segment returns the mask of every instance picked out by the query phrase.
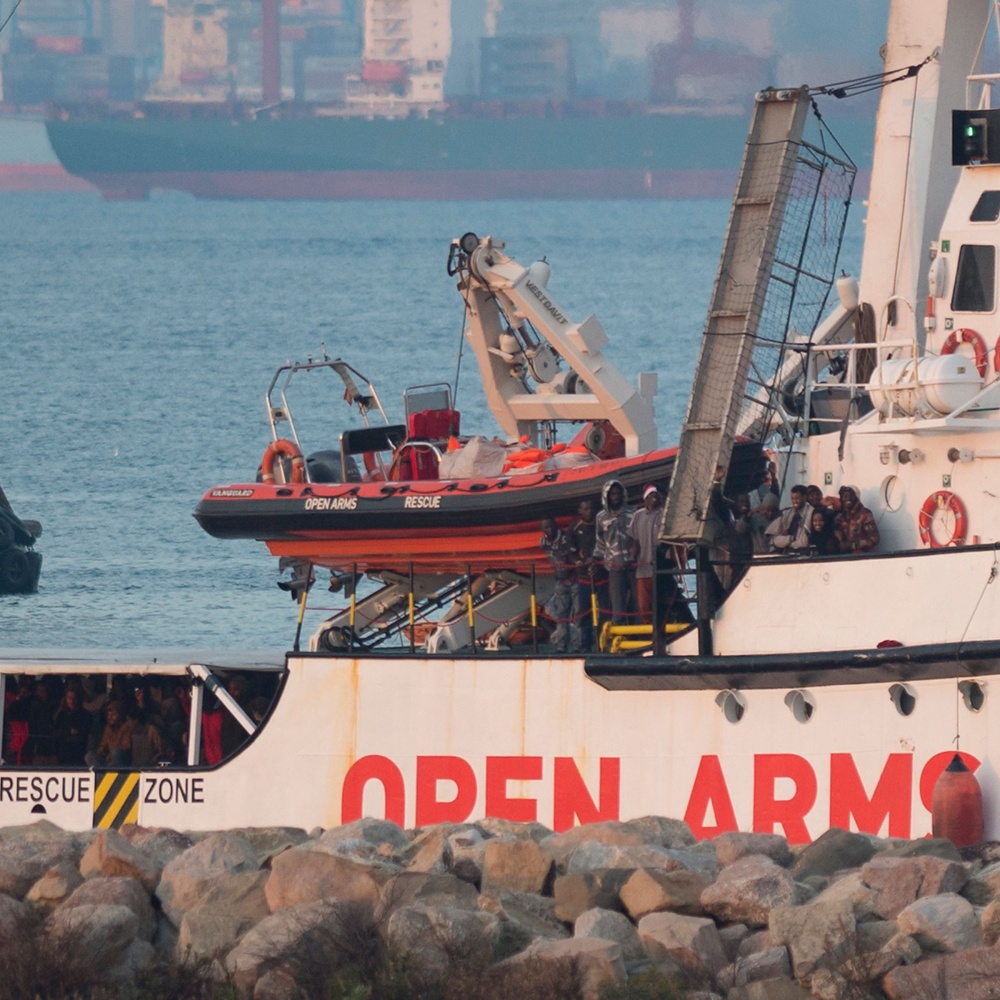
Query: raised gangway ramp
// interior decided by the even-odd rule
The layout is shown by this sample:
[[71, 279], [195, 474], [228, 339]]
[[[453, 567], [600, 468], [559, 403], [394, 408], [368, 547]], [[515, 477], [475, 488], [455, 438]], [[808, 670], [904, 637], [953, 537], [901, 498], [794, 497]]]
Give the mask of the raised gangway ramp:
[[702, 341], [693, 388], [666, 504], [661, 541], [689, 545], [705, 541], [717, 468], [729, 465], [736, 426], [747, 400], [748, 382], [756, 393], [764, 374], [752, 371], [758, 328], [771, 281], [777, 276], [776, 263], [782, 225], [796, 167], [810, 99], [808, 88], [762, 91], [757, 98]]

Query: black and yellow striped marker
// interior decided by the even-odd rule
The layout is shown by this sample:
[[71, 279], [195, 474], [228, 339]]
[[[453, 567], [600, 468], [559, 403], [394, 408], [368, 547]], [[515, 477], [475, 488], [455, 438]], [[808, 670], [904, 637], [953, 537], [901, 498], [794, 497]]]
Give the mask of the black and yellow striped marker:
[[140, 772], [117, 772], [107, 771], [98, 776], [95, 789], [93, 827], [100, 829], [119, 829], [124, 823], [136, 823], [138, 818], [139, 785]]

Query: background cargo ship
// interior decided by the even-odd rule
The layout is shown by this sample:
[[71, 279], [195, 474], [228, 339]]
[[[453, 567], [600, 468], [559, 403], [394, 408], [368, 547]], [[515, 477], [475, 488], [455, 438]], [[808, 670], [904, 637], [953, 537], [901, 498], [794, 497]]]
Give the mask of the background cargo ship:
[[[328, 0], [318, 5], [275, 0], [254, 4], [191, 4], [175, 0], [157, 6], [143, 37], [158, 36], [161, 46], [151, 52], [135, 42], [132, 56], [104, 53], [91, 37], [77, 45], [24, 35], [4, 62], [7, 96], [47, 100], [51, 146], [66, 169], [114, 198], [143, 198], [154, 188], [182, 189], [201, 197], [268, 198], [728, 197], [742, 154], [747, 109], [761, 80], [776, 79], [775, 6], [744, 5], [727, 15], [717, 0], [654, 0], [615, 6], [606, 0], [553, 0], [542, 7], [517, 0], [478, 0], [452, 12], [449, 0]], [[860, 106], [835, 121], [835, 131], [864, 169], [872, 143], [873, 107]], [[34, 73], [42, 55], [50, 63], [49, 91]], [[827, 68], [810, 63], [800, 68], [814, 79]]]

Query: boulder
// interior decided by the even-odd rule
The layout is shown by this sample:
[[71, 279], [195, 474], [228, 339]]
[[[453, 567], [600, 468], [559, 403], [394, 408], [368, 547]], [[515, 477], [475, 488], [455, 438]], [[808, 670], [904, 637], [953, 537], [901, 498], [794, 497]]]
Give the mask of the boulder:
[[224, 960], [225, 971], [232, 977], [233, 985], [246, 995], [260, 978], [273, 969], [283, 966], [290, 968], [294, 978], [301, 967], [314, 968], [318, 965], [331, 969], [352, 956], [346, 952], [345, 925], [356, 922], [357, 914], [353, 906], [334, 900], [322, 900], [280, 910], [266, 917], [245, 934]]
[[384, 857], [388, 857], [404, 850], [410, 845], [410, 839], [405, 831], [395, 823], [386, 819], [363, 818], [348, 824], [327, 830], [313, 841], [316, 849], [323, 850], [329, 849], [338, 843], [349, 841], [358, 841], [369, 845]]
[[574, 971], [580, 986], [581, 1000], [601, 1000], [607, 989], [622, 986], [626, 981], [626, 971], [620, 947], [617, 943], [594, 938], [579, 937], [556, 941], [537, 941], [522, 952], [504, 961], [503, 966], [509, 968], [523, 966], [543, 975], [559, 975], [561, 970], [566, 977]]
[[559, 868], [565, 870], [572, 856], [579, 848], [593, 845], [616, 846], [630, 845], [639, 846], [648, 844], [643, 829], [618, 821], [605, 821], [581, 825], [546, 837], [541, 843], [554, 859]]
[[728, 832], [718, 835], [713, 841], [719, 865], [725, 867], [747, 855], [763, 855], [769, 857], [777, 864], [783, 867], [789, 867], [794, 859], [786, 838], [775, 834], [759, 833]]
[[32, 908], [11, 896], [0, 893], [0, 940], [9, 946], [11, 942], [17, 941], [21, 934], [27, 933], [28, 928], [31, 923]]
[[791, 870], [796, 879], [802, 879], [810, 875], [830, 875], [838, 871], [859, 867], [872, 858], [875, 851], [871, 840], [866, 836], [849, 832], [838, 828], [831, 828], [810, 844], [806, 845], [800, 852], [794, 862]]
[[392, 874], [379, 866], [365, 864], [344, 856], [300, 847], [287, 850], [272, 860], [270, 876], [264, 889], [271, 912], [325, 899], [354, 900], [365, 900], [373, 904], [378, 900], [382, 886]]
[[450, 843], [450, 835], [456, 830], [456, 825], [441, 825], [427, 828], [416, 833], [407, 847], [399, 852], [398, 860], [406, 870], [418, 873], [430, 873], [443, 874], [452, 872], [452, 851]]
[[740, 922], [752, 927], [767, 926], [769, 914], [774, 907], [791, 905], [799, 899], [792, 873], [778, 865], [769, 857], [761, 855], [750, 855], [733, 862], [721, 871], [716, 881], [702, 892], [700, 902], [705, 911], [724, 922]]
[[46, 923], [46, 935], [51, 949], [64, 952], [68, 949], [72, 950], [74, 967], [80, 970], [82, 975], [98, 981], [115, 978], [115, 972], [125, 961], [130, 946], [136, 939], [139, 928], [139, 919], [130, 907], [116, 904], [88, 904], [76, 906], [63, 906], [52, 913]]
[[673, 849], [677, 849], [695, 846], [697, 841], [690, 827], [686, 822], [673, 818], [657, 816], [647, 816], [625, 821], [622, 825], [627, 829], [636, 831], [641, 838], [641, 842]]
[[479, 898], [479, 907], [500, 917], [507, 942], [522, 941], [525, 945], [533, 939], [560, 939], [570, 936], [570, 932], [556, 915], [554, 899], [536, 894], [504, 891], [497, 894], [485, 892]]
[[1000, 939], [1000, 900], [994, 899], [984, 907], [980, 916], [980, 923], [985, 944], [994, 946]]
[[597, 907], [605, 909], [617, 910], [621, 908], [619, 892], [632, 873], [627, 869], [612, 869], [607, 871], [577, 872], [564, 875], [557, 875], [553, 883], [553, 893], [556, 917], [571, 925], [584, 911]]
[[98, 875], [105, 877], [121, 877], [139, 880], [149, 893], [157, 887], [161, 873], [161, 866], [150, 856], [135, 847], [115, 830], [99, 830], [80, 861], [80, 872], [85, 879]]
[[792, 980], [781, 978], [776, 978], [753, 982], [743, 986], [733, 988], [727, 995], [727, 1000], [815, 1000], [811, 992]]
[[813, 898], [812, 902], [829, 904], [840, 901], [849, 902], [858, 921], [878, 916], [875, 909], [876, 891], [864, 883], [860, 869], [842, 874], [828, 884], [826, 888]]
[[78, 866], [68, 861], [62, 861], [48, 870], [30, 889], [25, 896], [26, 900], [36, 904], [45, 910], [53, 909], [67, 899], [70, 895], [83, 881]]
[[669, 911], [702, 917], [706, 912], [701, 902], [701, 896], [711, 883], [709, 877], [701, 873], [684, 870], [666, 871], [655, 869], [640, 869], [632, 873], [620, 890], [619, 895], [621, 903], [631, 918], [637, 921], [650, 912]]
[[182, 919], [174, 952], [180, 961], [197, 961], [222, 957], [231, 950], [240, 937], [270, 914], [264, 890], [269, 874], [265, 871], [233, 873], [216, 881], [193, 907], [187, 910]]
[[737, 959], [732, 966], [732, 986], [745, 986], [750, 983], [770, 979], [791, 977], [791, 963], [787, 948], [783, 946], [775, 946]]
[[166, 828], [141, 826], [132, 824], [124, 824], [118, 832], [122, 838], [156, 864], [161, 871], [171, 860], [191, 847], [194, 842], [188, 835]]
[[508, 890], [512, 891], [542, 893], [553, 869], [553, 858], [549, 852], [531, 839], [512, 841], [495, 838], [486, 843], [482, 876], [482, 891]]
[[164, 867], [156, 893], [164, 912], [174, 925], [179, 927], [185, 911], [195, 904], [218, 880], [235, 872], [256, 871], [259, 867], [256, 850], [246, 839], [236, 834], [219, 833], [211, 835], [175, 857]]
[[648, 914], [639, 921], [638, 932], [647, 955], [654, 960], [665, 957], [674, 960], [695, 977], [708, 976], [714, 979], [727, 963], [726, 955], [714, 921], [707, 918], [688, 916], [666, 912]]
[[873, 890], [873, 912], [885, 919], [894, 919], [901, 910], [920, 897], [959, 892], [968, 880], [967, 870], [959, 863], [932, 856], [901, 857], [879, 855], [875, 857], [860, 869], [862, 882]]
[[959, 953], [929, 958], [912, 965], [901, 965], [891, 970], [881, 981], [882, 990], [889, 1000], [914, 1000], [927, 997], [936, 1000], [992, 1000], [996, 995], [996, 983], [1000, 976], [1000, 949], [988, 947], [970, 949]]
[[637, 930], [631, 921], [622, 913], [598, 908], [594, 908], [585, 912], [575, 921], [573, 937], [597, 938], [615, 942], [620, 946], [624, 962], [636, 961], [645, 957], [645, 951]]
[[954, 893], [946, 893], [940, 895], [918, 899], [900, 912], [896, 919], [900, 931], [914, 937], [923, 949], [935, 951], [954, 952], [983, 945], [983, 936], [980, 922], [972, 905], [967, 899]]
[[655, 868], [667, 871], [682, 869], [691, 870], [703, 870], [714, 868], [714, 855], [710, 857], [685, 849], [663, 848], [651, 845], [604, 845], [599, 843], [579, 846], [569, 858], [566, 867], [567, 873], [613, 869], [624, 869]]
[[63, 862], [77, 864], [80, 856], [77, 844], [73, 837], [46, 821], [27, 826], [13, 827], [0, 831], [0, 893], [22, 899], [30, 889], [47, 871]]
[[487, 838], [477, 826], [470, 826], [465, 829], [451, 833], [448, 837], [448, 849], [450, 853], [450, 869], [453, 874], [465, 881], [477, 886], [481, 883]]
[[857, 932], [853, 906], [846, 900], [824, 902], [816, 900], [804, 906], [775, 906], [770, 913], [769, 928], [773, 943], [787, 947], [792, 961], [793, 974], [797, 980], [805, 980], [818, 968], [835, 968], [857, 952]]
[[493, 817], [487, 817], [476, 822], [477, 827], [483, 831], [487, 838], [498, 837], [509, 839], [530, 839], [540, 843], [552, 836], [553, 831], [542, 824], [537, 822], [521, 822]]
[[394, 909], [385, 926], [384, 935], [387, 946], [393, 951], [406, 955], [409, 962], [424, 975], [436, 976], [445, 973], [454, 961], [472, 967], [485, 967], [491, 962], [499, 933], [500, 921], [496, 915], [482, 910], [475, 911], [444, 905], [416, 903]]
[[138, 924], [136, 936], [140, 939], [150, 943], [156, 929], [156, 916], [149, 894], [140, 881], [131, 877], [93, 878], [81, 884], [63, 903], [61, 909], [83, 906], [102, 905], [118, 905], [127, 907], [135, 914]]
[[403, 871], [388, 878], [380, 888], [377, 900], [377, 911], [382, 917], [399, 907], [416, 903], [439, 904], [474, 910], [479, 906], [479, 895], [473, 886], [451, 874], [443, 873], [425, 873], [413, 871]]

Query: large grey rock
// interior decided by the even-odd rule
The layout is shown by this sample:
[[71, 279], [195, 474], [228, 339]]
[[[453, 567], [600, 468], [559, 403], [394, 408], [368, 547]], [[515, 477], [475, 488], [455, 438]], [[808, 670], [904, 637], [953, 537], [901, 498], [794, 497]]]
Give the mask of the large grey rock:
[[216, 881], [193, 907], [186, 911], [180, 925], [175, 950], [178, 959], [197, 961], [222, 957], [231, 950], [239, 938], [270, 913], [264, 890], [269, 875], [266, 871], [233, 873]]
[[563, 832], [549, 835], [541, 842], [560, 868], [565, 870], [573, 854], [580, 848], [594, 845], [615, 846], [631, 845], [640, 846], [648, 843], [644, 830], [616, 820], [579, 825]]
[[786, 838], [775, 834], [734, 832], [717, 835], [713, 840], [719, 865], [725, 867], [745, 856], [754, 855], [763, 855], [769, 857], [777, 864], [783, 867], [789, 867], [794, 859]]
[[488, 965], [493, 956], [495, 944], [498, 938], [500, 922], [496, 915], [482, 910], [472, 911], [464, 908], [416, 903], [395, 909], [386, 923], [384, 933], [387, 945], [392, 949], [407, 956], [407, 960], [423, 973], [433, 975], [444, 974], [452, 962], [459, 961], [474, 967]]
[[26, 895], [26, 900], [39, 906], [46, 911], [51, 910], [65, 901], [76, 888], [84, 881], [77, 866], [67, 860], [59, 863], [48, 870], [31, 888]]
[[647, 816], [623, 822], [623, 826], [627, 829], [637, 831], [643, 842], [673, 849], [679, 849], [696, 845], [697, 841], [689, 825], [681, 819], [657, 816]]
[[345, 958], [344, 934], [345, 922], [355, 922], [356, 914], [351, 905], [333, 900], [322, 900], [278, 911], [265, 918], [245, 934], [225, 959], [225, 970], [231, 977], [236, 988], [246, 993], [253, 989], [255, 983], [270, 970], [287, 964], [294, 971], [297, 965], [305, 963], [321, 963], [334, 967]]
[[927, 959], [912, 965], [901, 965], [890, 971], [880, 982], [884, 993], [890, 1000], [922, 1000], [927, 997], [936, 1000], [994, 1000], [997, 995], [997, 982], [1000, 977], [1000, 948], [984, 947]]
[[286, 851], [272, 859], [271, 872], [264, 890], [271, 912], [325, 899], [365, 900], [373, 904], [377, 901], [381, 887], [391, 876], [391, 872], [379, 866], [366, 864], [344, 856], [298, 847]]
[[13, 948], [12, 942], [18, 942], [22, 935], [28, 932], [32, 911], [31, 907], [9, 895], [0, 894], [0, 941]]
[[816, 901], [803, 906], [776, 906], [771, 910], [769, 924], [770, 934], [774, 943], [788, 947], [795, 979], [806, 980], [818, 967], [835, 968], [857, 951], [857, 927], [853, 908], [849, 901], [840, 900], [833, 902]]
[[542, 824], [537, 822], [521, 822], [493, 817], [485, 817], [476, 824], [488, 838], [497, 837], [512, 839], [530, 839], [540, 843], [552, 836], [553, 831]]
[[665, 957], [671, 959], [696, 976], [708, 975], [714, 979], [728, 962], [716, 925], [712, 919], [662, 912], [648, 915], [639, 920], [638, 932], [647, 955], [654, 960]]
[[932, 856], [906, 857], [876, 856], [861, 868], [860, 873], [863, 882], [873, 890], [873, 911], [885, 919], [893, 919], [900, 911], [918, 898], [946, 893], [955, 893], [961, 890], [969, 877], [964, 865]]
[[311, 838], [302, 828], [278, 826], [280, 827], [254, 827], [238, 828], [227, 832], [239, 835], [251, 845], [257, 854], [259, 865], [264, 866], [274, 856], [290, 848], [309, 843]]
[[962, 858], [961, 854], [951, 841], [944, 838], [923, 837], [890, 846], [879, 852], [885, 856], [904, 857], [912, 857], [931, 856], [941, 858], [948, 861], [961, 862]]
[[791, 977], [791, 963], [787, 948], [783, 946], [775, 946], [738, 959], [733, 964], [732, 986], [745, 986], [750, 983], [770, 979]]
[[914, 937], [923, 949], [951, 952], [982, 946], [983, 942], [981, 925], [972, 904], [964, 898], [954, 893], [945, 894], [918, 899], [901, 911], [896, 918], [900, 931]]
[[416, 903], [441, 904], [474, 910], [479, 907], [479, 895], [473, 886], [451, 874], [443, 873], [426, 873], [407, 870], [391, 876], [382, 884], [378, 894], [376, 912], [383, 917], [399, 907]]
[[600, 1000], [608, 987], [617, 987], [626, 983], [626, 970], [620, 947], [617, 943], [594, 938], [581, 937], [555, 941], [548, 940], [536, 942], [520, 953], [506, 960], [502, 965], [509, 967], [524, 966], [534, 971], [538, 970], [551, 976], [562, 971], [567, 975], [574, 968], [580, 981], [581, 1000]]
[[651, 845], [614, 845], [592, 844], [579, 846], [569, 858], [566, 867], [567, 873], [613, 869], [626, 869], [633, 870], [641, 868], [658, 869], [666, 871], [681, 870], [702, 870], [714, 868], [714, 856], [708, 857], [688, 849], [663, 848]]
[[985, 945], [995, 945], [1000, 939], [1000, 900], [994, 899], [984, 907], [980, 916], [980, 922]]
[[62, 908], [97, 905], [118, 905], [125, 906], [132, 910], [138, 921], [137, 937], [148, 942], [152, 940], [156, 927], [156, 915], [152, 905], [149, 893], [137, 879], [129, 877], [92, 878], [81, 884], [64, 902]]
[[797, 889], [791, 873], [778, 865], [769, 857], [761, 855], [750, 855], [735, 861], [721, 871], [716, 881], [702, 892], [700, 902], [705, 911], [725, 922], [739, 922], [755, 927], [767, 925], [770, 911], [776, 906], [790, 905], [798, 901]]
[[385, 856], [402, 851], [409, 846], [410, 838], [402, 828], [390, 820], [370, 818], [363, 818], [353, 822], [324, 831], [315, 841], [318, 848], [327, 848], [341, 841], [362, 841], [373, 846]]
[[644, 957], [645, 951], [637, 930], [631, 921], [622, 913], [598, 908], [594, 908], [583, 913], [575, 922], [573, 934], [576, 938], [585, 937], [596, 938], [616, 942], [621, 948], [623, 958], [625, 962], [636, 961]]
[[80, 860], [80, 871], [84, 878], [90, 878], [98, 875], [106, 877], [122, 877], [138, 880], [150, 893], [157, 887], [161, 873], [161, 867], [155, 859], [134, 846], [116, 831], [108, 829], [99, 831]]
[[606, 871], [578, 872], [562, 875], [557, 875], [553, 883], [553, 894], [556, 914], [561, 921], [571, 924], [585, 911], [596, 907], [617, 910], [621, 908], [619, 891], [632, 874], [630, 869], [611, 869]]
[[156, 864], [160, 871], [174, 858], [193, 846], [194, 841], [187, 835], [167, 828], [147, 827], [130, 824], [121, 826], [118, 832], [122, 838]]
[[641, 869], [633, 872], [618, 893], [621, 903], [631, 918], [636, 921], [651, 912], [670, 911], [703, 917], [705, 911], [700, 897], [712, 882], [707, 875], [686, 870], [664, 871], [657, 869]]
[[398, 861], [406, 870], [421, 873], [436, 873], [440, 874], [451, 873], [453, 856], [450, 841], [450, 835], [460, 829], [456, 824], [443, 824], [418, 831], [408, 845], [397, 853]]
[[49, 823], [44, 821], [30, 826], [12, 827], [0, 831], [0, 892], [22, 900], [33, 884], [43, 877], [47, 871], [63, 862], [78, 864], [80, 853], [75, 838]]
[[472, 826], [448, 834], [447, 843], [450, 854], [450, 869], [453, 874], [472, 885], [480, 885], [481, 883], [487, 838], [477, 826]]
[[505, 891], [494, 894], [486, 892], [480, 895], [478, 902], [479, 908], [495, 914], [500, 918], [506, 941], [510, 943], [520, 941], [526, 944], [534, 939], [560, 939], [570, 936], [570, 932], [556, 915], [554, 899], [535, 894]]
[[53, 912], [46, 922], [46, 934], [50, 947], [57, 951], [72, 949], [74, 962], [79, 968], [90, 970], [96, 979], [110, 978], [116, 969], [124, 963], [130, 946], [136, 940], [139, 928], [139, 919], [130, 907], [116, 904], [89, 904], [72, 907], [65, 906]]
[[259, 867], [256, 849], [244, 838], [234, 834], [219, 833], [211, 835], [175, 857], [164, 867], [156, 893], [164, 912], [175, 925], [179, 927], [185, 911], [194, 905], [219, 879], [235, 872], [256, 871]]
[[482, 891], [506, 890], [541, 893], [546, 885], [553, 868], [553, 857], [548, 851], [533, 840], [527, 839], [512, 841], [495, 838], [486, 843], [482, 876]]
[[874, 853], [874, 846], [868, 837], [836, 828], [831, 828], [810, 844], [805, 846], [798, 855], [792, 866], [792, 874], [799, 880], [811, 875], [830, 875], [838, 871], [858, 867], [871, 859]]

